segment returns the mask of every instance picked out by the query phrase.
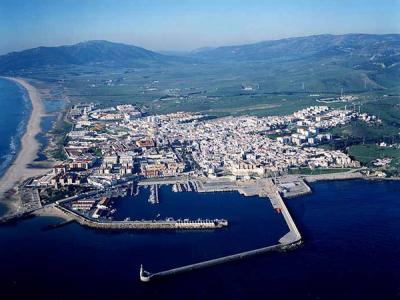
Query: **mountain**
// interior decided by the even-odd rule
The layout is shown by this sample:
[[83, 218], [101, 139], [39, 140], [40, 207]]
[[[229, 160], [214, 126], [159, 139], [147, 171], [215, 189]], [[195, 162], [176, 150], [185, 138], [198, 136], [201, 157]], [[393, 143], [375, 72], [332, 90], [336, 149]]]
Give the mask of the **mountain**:
[[212, 60], [244, 60], [265, 60], [277, 58], [281, 59], [294, 58], [319, 57], [338, 56], [350, 56], [355, 55], [370, 58], [376, 56], [373, 58], [395, 56], [400, 56], [400, 34], [389, 34], [383, 35], [361, 34], [331, 35], [326, 34], [266, 41], [251, 44], [220, 47], [212, 49], [204, 49], [195, 53], [195, 56]]
[[170, 57], [135, 46], [119, 43], [115, 43], [107, 41], [96, 40], [92, 41], [83, 42], [73, 45], [54, 47], [40, 47], [17, 52], [13, 52], [0, 57], [0, 72], [13, 71], [25, 69], [49, 66], [76, 65], [111, 65], [130, 66], [141, 65], [147, 63], [158, 63], [165, 62]]
[[271, 87], [275, 84], [274, 90], [292, 89], [296, 86], [305, 86], [315, 90], [337, 90], [342, 87], [349, 90], [378, 89], [399, 88], [400, 76], [400, 34], [385, 34], [381, 35], [369, 34], [356, 34], [334, 35], [326, 34], [267, 41], [252, 44], [222, 47], [200, 51], [191, 55], [209, 64], [213, 63], [242, 66], [243, 72], [251, 68], [263, 78], [268, 78], [267, 86]]
[[[202, 48], [186, 53], [158, 53], [135, 46], [105, 41], [90, 41], [67, 46], [53, 47], [41, 47], [7, 54], [0, 57], [0, 73], [30, 77], [45, 80], [64, 79], [68, 68], [69, 75], [108, 73], [112, 69], [103, 67], [115, 67], [112, 72], [129, 72], [123, 68], [143, 68], [142, 76], [167, 79], [164, 84], [171, 83], [193, 86], [198, 85], [202, 88], [213, 82], [220, 82], [214, 86], [222, 94], [228, 90], [234, 91], [245, 83], [257, 85], [260, 91], [269, 92], [292, 91], [339, 91], [343, 88], [349, 91], [384, 90], [397, 93], [400, 89], [400, 34], [356, 34], [334, 35], [325, 34], [266, 41], [252, 44], [211, 48]], [[170, 85], [165, 85], [162, 90], [170, 89]]]

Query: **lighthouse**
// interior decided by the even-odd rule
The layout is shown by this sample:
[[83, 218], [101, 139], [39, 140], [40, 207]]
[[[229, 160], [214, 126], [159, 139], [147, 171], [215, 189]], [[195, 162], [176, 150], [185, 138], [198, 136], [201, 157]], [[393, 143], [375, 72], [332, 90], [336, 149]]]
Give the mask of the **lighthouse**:
[[143, 265], [141, 263], [140, 270], [140, 280], [143, 282], [149, 282], [151, 277], [150, 273], [146, 271], [143, 269]]

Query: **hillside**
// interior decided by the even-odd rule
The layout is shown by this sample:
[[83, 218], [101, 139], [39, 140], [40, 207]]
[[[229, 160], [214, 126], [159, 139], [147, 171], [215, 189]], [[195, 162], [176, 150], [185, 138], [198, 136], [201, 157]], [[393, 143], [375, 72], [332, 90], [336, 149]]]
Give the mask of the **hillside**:
[[[351, 56], [364, 57], [374, 61], [390, 57], [395, 61], [400, 60], [400, 34], [394, 34], [381, 35], [363, 34], [327, 35], [317, 35], [311, 36], [290, 38], [277, 40], [265, 41], [251, 44], [205, 49], [192, 53], [196, 56], [214, 60], [222, 59], [239, 60], [266, 60], [276, 58], [295, 58], [318, 57], [341, 56]], [[392, 62], [388, 59], [387, 63]]]
[[356, 94], [373, 97], [377, 95], [400, 95], [400, 34], [379, 35], [361, 34], [347, 34], [345, 35], [318, 35], [260, 42], [252, 44], [214, 48], [200, 48], [190, 53], [166, 52], [162, 54], [134, 46], [104, 41], [91, 41], [69, 46], [53, 47], [41, 47], [0, 56], [0, 74], [5, 74], [36, 79], [43, 82], [61, 85], [67, 96], [78, 100], [99, 101], [132, 101], [149, 104], [154, 111], [194, 110], [199, 111], [218, 110], [224, 112], [233, 108], [243, 114], [249, 106], [258, 113], [275, 113], [279, 106], [279, 113], [284, 113], [289, 101], [297, 108], [315, 103], [315, 94], [325, 97], [340, 95], [341, 91], [347, 94]]
[[17, 52], [13, 52], [0, 57], [0, 72], [15, 71], [23, 69], [44, 67], [49, 66], [76, 65], [99, 65], [127, 66], [134, 66], [140, 64], [153, 62], [160, 63], [166, 60], [166, 56], [135, 46], [105, 41], [89, 41], [73, 45], [54, 47], [40, 47]]
[[[306, 70], [314, 74], [318, 73], [321, 79], [332, 80], [331, 69], [342, 69], [344, 73], [355, 73], [359, 79], [376, 88], [383, 88], [397, 86], [400, 79], [400, 34], [377, 35], [367, 34], [347, 34], [345, 35], [318, 35], [261, 42], [252, 44], [222, 47], [207, 50], [197, 51], [191, 55], [206, 62], [231, 63], [247, 63], [258, 62], [288, 72], [287, 76], [295, 73], [299, 75]], [[342, 72], [338, 72], [337, 78], [341, 77]]]

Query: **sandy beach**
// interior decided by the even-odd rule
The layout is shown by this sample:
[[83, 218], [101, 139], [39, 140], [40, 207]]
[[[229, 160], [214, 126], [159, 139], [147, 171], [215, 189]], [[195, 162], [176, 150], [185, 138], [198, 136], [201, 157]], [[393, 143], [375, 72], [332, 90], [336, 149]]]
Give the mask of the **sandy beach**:
[[[36, 136], [41, 130], [40, 124], [41, 118], [44, 114], [44, 110], [42, 105], [40, 96], [37, 90], [25, 80], [21, 78], [2, 77], [18, 83], [26, 89], [32, 104], [32, 111], [27, 126], [26, 131], [22, 137], [20, 150], [16, 158], [5, 173], [0, 180], [0, 200], [4, 200], [5, 193], [17, 185], [16, 184], [30, 177], [45, 173], [48, 170], [44, 169], [30, 168], [29, 166], [36, 158], [40, 145], [36, 138]], [[7, 205], [9, 209], [17, 209], [19, 204], [14, 201], [7, 201], [2, 202]]]

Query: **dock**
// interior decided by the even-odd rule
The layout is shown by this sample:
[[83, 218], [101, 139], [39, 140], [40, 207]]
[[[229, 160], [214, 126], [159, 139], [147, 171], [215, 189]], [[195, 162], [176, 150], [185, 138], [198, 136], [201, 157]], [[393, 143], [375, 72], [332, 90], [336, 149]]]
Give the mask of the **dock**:
[[154, 184], [150, 186], [150, 195], [148, 201], [149, 203], [153, 204], [157, 204], [159, 203], [158, 186], [157, 184]]

